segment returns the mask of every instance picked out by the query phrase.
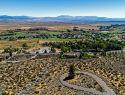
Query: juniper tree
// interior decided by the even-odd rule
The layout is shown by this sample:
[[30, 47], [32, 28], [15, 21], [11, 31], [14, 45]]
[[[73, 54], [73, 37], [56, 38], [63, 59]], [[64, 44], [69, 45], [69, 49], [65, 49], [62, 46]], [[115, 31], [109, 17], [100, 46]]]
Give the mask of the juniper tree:
[[10, 50], [9, 51], [9, 56], [12, 56], [12, 52], [14, 51]]
[[29, 46], [25, 43], [21, 46], [23, 47], [27, 47]]
[[110, 58], [111, 56], [111, 51], [109, 54]]
[[47, 50], [45, 50], [44, 53], [47, 53]]
[[81, 53], [79, 57], [81, 59], [83, 57]]
[[69, 72], [69, 78], [74, 78], [75, 74], [75, 68], [73, 63], [70, 67]]

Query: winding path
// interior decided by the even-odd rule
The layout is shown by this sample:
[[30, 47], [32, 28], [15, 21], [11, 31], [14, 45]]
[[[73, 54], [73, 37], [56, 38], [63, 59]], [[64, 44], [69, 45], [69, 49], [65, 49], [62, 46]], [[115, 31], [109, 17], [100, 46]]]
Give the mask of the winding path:
[[62, 84], [66, 86], [71, 87], [78, 90], [83, 90], [95, 93], [101, 95], [115, 95], [115, 93], [110, 89], [109, 88], [104, 82], [103, 80], [102, 82], [102, 79], [91, 73], [86, 72], [82, 71], [75, 71], [75, 73], [82, 73], [87, 74], [91, 76], [95, 79], [96, 79], [97, 82], [103, 87], [104, 87], [104, 89], [108, 92], [100, 92], [96, 90], [88, 88], [78, 86], [74, 85], [72, 85], [68, 83], [64, 80], [65, 78], [68, 74], [68, 73], [63, 74], [60, 79], [61, 79]]

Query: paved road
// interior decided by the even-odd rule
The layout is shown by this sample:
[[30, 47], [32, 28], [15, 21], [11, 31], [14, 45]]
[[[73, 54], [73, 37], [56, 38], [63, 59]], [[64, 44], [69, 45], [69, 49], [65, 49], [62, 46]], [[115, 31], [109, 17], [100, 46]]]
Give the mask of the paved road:
[[101, 95], [117, 95], [112, 91], [110, 90], [108, 86], [103, 82], [105, 81], [103, 81], [98, 77], [95, 75], [94, 74], [82, 71], [77, 71], [74, 73], [82, 73], [87, 74], [91, 76], [95, 79], [96, 79], [96, 82], [97, 80], [99, 84], [103, 87], [104, 87], [104, 89], [108, 92], [103, 92], [103, 93], [89, 88], [81, 87], [80, 86], [72, 85], [68, 83], [64, 80], [65, 78], [68, 74], [68, 73], [63, 74], [60, 79], [61, 79], [61, 82], [65, 85], [69, 87], [71, 87], [78, 90], [83, 90], [95, 93]]
[[[33, 56], [42, 55], [59, 55], [59, 53], [41, 53], [37, 54], [13, 54], [14, 55], [12, 57], [16, 56], [20, 56], [21, 55], [21, 56], [28, 55], [35, 55]], [[6, 62], [10, 62], [14, 63], [17, 62], [21, 62], [19, 61], [7, 61], [7, 60], [3, 62], [0, 62], [0, 64], [5, 64]], [[7, 54], [3, 54], [5, 55], [0, 55], [1, 56], [10, 56]], [[27, 61], [25, 60], [20, 60], [23, 61]]]
[[[39, 53], [37, 54], [13, 54], [13, 56], [26, 55], [56, 55], [60, 53]], [[9, 56], [9, 54], [3, 54], [1, 55], [0, 56]]]
[[22, 62], [35, 58], [37, 55], [32, 56], [31, 58], [23, 60], [13, 61], [7, 61], [7, 63], [11, 63]]

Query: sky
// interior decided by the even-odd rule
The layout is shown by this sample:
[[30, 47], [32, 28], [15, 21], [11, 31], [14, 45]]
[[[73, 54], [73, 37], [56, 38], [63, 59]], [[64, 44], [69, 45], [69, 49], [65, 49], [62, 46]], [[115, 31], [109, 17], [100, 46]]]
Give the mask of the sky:
[[54, 17], [62, 15], [79, 16], [95, 16], [102, 17], [119, 18], [125, 18], [125, 0], [0, 0], [0, 15], [18, 16], [24, 16], [41, 17]]

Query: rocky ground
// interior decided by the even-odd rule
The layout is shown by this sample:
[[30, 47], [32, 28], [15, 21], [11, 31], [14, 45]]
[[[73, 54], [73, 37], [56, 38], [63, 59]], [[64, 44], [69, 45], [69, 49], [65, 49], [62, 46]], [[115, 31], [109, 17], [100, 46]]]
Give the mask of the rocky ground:
[[[103, 79], [110, 87], [111, 88], [113, 88], [117, 95], [120, 95], [117, 93], [120, 93], [124, 95], [123, 93], [125, 93], [125, 64], [124, 60], [125, 58], [125, 54], [121, 54], [121, 55], [116, 56], [108, 58], [109, 57], [98, 59], [97, 58], [91, 59], [85, 59], [87, 60], [79, 59], [61, 59], [58, 57], [53, 55], [53, 56], [45, 58], [40, 56], [40, 55], [34, 59], [28, 61], [17, 63], [11, 63], [5, 64], [0, 66], [0, 86], [2, 87], [1, 92], [6, 93], [10, 93], [22, 95], [23, 94], [27, 95], [31, 94], [34, 95], [38, 94], [49, 95], [59, 95], [64, 94], [83, 95], [94, 95], [94, 94], [90, 92], [74, 90], [74, 89], [63, 86], [60, 81], [60, 76], [64, 73], [69, 71], [69, 66], [73, 63], [77, 71], [85, 71], [93, 73], [97, 75]], [[79, 78], [77, 77], [79, 82], [82, 78]]]

